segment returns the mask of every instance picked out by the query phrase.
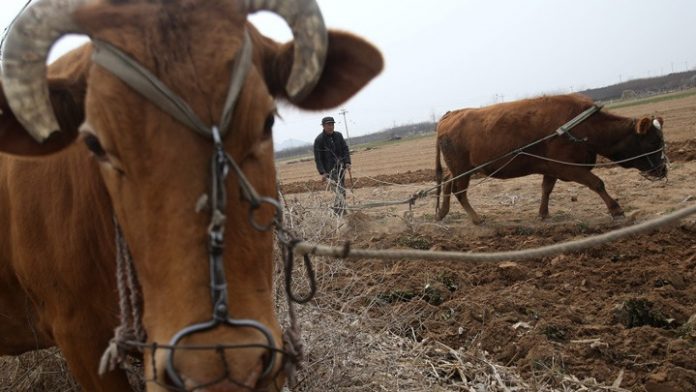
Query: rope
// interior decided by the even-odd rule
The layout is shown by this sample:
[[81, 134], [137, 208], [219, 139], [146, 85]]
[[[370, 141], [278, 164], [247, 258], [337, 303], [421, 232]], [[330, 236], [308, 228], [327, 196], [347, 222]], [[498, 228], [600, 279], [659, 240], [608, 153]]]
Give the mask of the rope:
[[[500, 167], [476, 183], [464, 189], [449, 193], [444, 194], [444, 196], [455, 196], [466, 192], [491, 180], [493, 176], [509, 165], [515, 159], [520, 155], [524, 155], [543, 160], [568, 166], [587, 167], [607, 167], [616, 165], [634, 160], [657, 153], [664, 150], [664, 147], [656, 150], [621, 160], [603, 163], [588, 164], [568, 162], [545, 157], [538, 155], [520, 151]], [[357, 205], [349, 205], [344, 208], [346, 210], [357, 211], [374, 208], [405, 204], [414, 205], [417, 200], [427, 197], [429, 193], [438, 188], [437, 186], [421, 190], [411, 195], [409, 198], [401, 200], [379, 200]], [[387, 185], [404, 187], [413, 186], [409, 184], [398, 184], [385, 182], [369, 177], [364, 177]], [[466, 174], [470, 174], [478, 169], [478, 167], [441, 183], [442, 186]], [[303, 207], [309, 209], [323, 209], [323, 207]], [[329, 179], [333, 186], [340, 187], [340, 185]]]
[[142, 312], [140, 304], [141, 295], [131, 256], [120, 227], [115, 217], [114, 221], [116, 249], [116, 268], [117, 288], [119, 295], [120, 325], [115, 328], [114, 335], [101, 357], [98, 370], [100, 375], [113, 370], [119, 365], [124, 363], [127, 354], [126, 348], [118, 343], [132, 340], [143, 341], [147, 338], [142, 323]]
[[634, 160], [641, 158], [660, 152], [664, 150], [664, 148], [659, 148], [659, 149], [621, 160], [601, 163], [577, 163], [558, 160], [534, 154], [525, 152], [521, 152], [517, 155], [525, 155], [542, 160], [562, 164], [567, 166], [588, 167], [607, 167], [616, 165]]
[[412, 184], [401, 184], [384, 181], [373, 177], [368, 176], [364, 176], [359, 179], [366, 179], [379, 183], [386, 185], [392, 186], [403, 187], [411, 187], [414, 185]]
[[[496, 174], [512, 163], [513, 160], [517, 158], [521, 154], [516, 154], [518, 155], [513, 156], [510, 160], [484, 178], [479, 181], [475, 184], [464, 189], [453, 193], [450, 193], [449, 196], [456, 196], [462, 193], [464, 193], [471, 189], [481, 185], [486, 182], [487, 182]], [[449, 194], [443, 194], [443, 196], [447, 196]]]
[[427, 194], [438, 188], [465, 176], [470, 175], [502, 159], [510, 156], [514, 154], [513, 159], [517, 157], [525, 149], [535, 145], [549, 139], [558, 136], [554, 133], [542, 138], [537, 140], [527, 145], [514, 150], [507, 153], [494, 159], [490, 160], [452, 178], [437, 185], [427, 189], [423, 191]]
[[373, 201], [368, 203], [355, 205], [351, 206], [350, 205], [345, 207], [346, 210], [355, 210], [353, 211], [375, 208], [405, 204], [412, 204], [415, 200], [411, 197], [403, 200], [393, 201]]
[[[659, 149], [617, 161], [601, 163], [590, 163], [584, 164], [558, 160], [522, 151], [518, 151], [514, 156], [500, 167], [475, 184], [464, 189], [448, 194], [444, 196], [455, 196], [459, 194], [464, 193], [471, 189], [481, 185], [491, 179], [496, 174], [512, 163], [512, 161], [521, 155], [525, 155], [542, 160], [569, 166], [584, 167], [607, 167], [616, 165], [645, 157], [659, 152], [665, 149], [660, 147]], [[439, 185], [416, 192], [407, 199], [392, 201], [375, 201], [363, 204], [345, 207], [346, 210], [361, 210], [395, 205], [408, 204], [413, 205], [416, 200], [424, 198], [431, 192], [439, 187]], [[475, 172], [484, 166], [492, 163], [506, 156], [502, 156], [477, 167], [441, 183], [440, 187], [457, 179]], [[405, 187], [413, 185], [390, 183], [378, 180], [367, 176], [366, 178], [389, 185]]]
[[[413, 206], [417, 200], [427, 197], [432, 190], [437, 189], [436, 187], [416, 192], [406, 199], [394, 201], [375, 201], [363, 204], [345, 207], [346, 210], [362, 210], [381, 207], [405, 204], [409, 204], [409, 208]], [[465, 192], [470, 189], [480, 185], [489, 180], [497, 173], [509, 165], [519, 154], [517, 154], [499, 168], [477, 183], [463, 190], [449, 194], [450, 195], [456, 195]], [[412, 185], [392, 184], [398, 186], [410, 186]], [[448, 180], [446, 183], [452, 180]]]
[[518, 260], [539, 258], [583, 250], [634, 235], [644, 233], [680, 220], [686, 217], [696, 213], [696, 204], [645, 222], [587, 238], [546, 246], [524, 250], [484, 253], [466, 252], [408, 250], [379, 250], [348, 248], [347, 245], [342, 247], [335, 247], [305, 242], [298, 243], [295, 247], [295, 251], [299, 254], [306, 254], [339, 258], [398, 260], [402, 259], [454, 261], [461, 262], [496, 262], [508, 260]]

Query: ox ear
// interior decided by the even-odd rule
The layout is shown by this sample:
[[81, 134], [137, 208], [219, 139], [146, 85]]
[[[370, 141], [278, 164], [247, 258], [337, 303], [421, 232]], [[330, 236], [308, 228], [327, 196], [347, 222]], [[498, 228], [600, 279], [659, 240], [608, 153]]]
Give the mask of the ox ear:
[[637, 122], [635, 128], [636, 133], [641, 135], [646, 134], [652, 125], [652, 123], [651, 119], [644, 117]]
[[[300, 108], [312, 110], [321, 110], [335, 107], [343, 103], [364, 87], [367, 83], [380, 73], [383, 67], [383, 61], [382, 56], [378, 49], [363, 39], [346, 32], [329, 31], [328, 40], [329, 44], [324, 68], [321, 76], [314, 89], [301, 101], [292, 103]], [[289, 76], [293, 57], [294, 46], [292, 42], [281, 46], [276, 55], [275, 68], [271, 71], [277, 77], [268, 79], [276, 81], [270, 87], [272, 94], [287, 98], [284, 87]]]
[[49, 66], [47, 79], [50, 97], [61, 131], [55, 133], [47, 140], [42, 143], [36, 142], [18, 121], [10, 109], [0, 82], [0, 109], [2, 113], [0, 117], [0, 152], [19, 155], [34, 156], [51, 154], [64, 148], [75, 140], [78, 134], [78, 128], [84, 120], [84, 100], [86, 92], [86, 75], [90, 64], [91, 46], [85, 45], [63, 56]]

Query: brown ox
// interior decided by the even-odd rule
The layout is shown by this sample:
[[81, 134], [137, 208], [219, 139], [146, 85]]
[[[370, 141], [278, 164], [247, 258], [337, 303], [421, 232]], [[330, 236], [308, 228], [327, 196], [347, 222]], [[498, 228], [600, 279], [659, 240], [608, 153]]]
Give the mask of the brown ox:
[[[548, 216], [549, 196], [557, 180], [573, 181], [586, 186], [600, 195], [613, 217], [624, 215], [616, 201], [606, 192], [603, 181], [591, 172], [598, 154], [618, 163], [623, 167], [635, 168], [653, 177], [663, 178], [667, 173], [662, 132], [663, 119], [644, 118], [637, 120], [599, 111], [565, 134], [552, 137], [524, 150], [524, 152], [552, 160], [547, 160], [527, 155], [509, 156], [484, 167], [481, 172], [496, 178], [512, 178], [535, 174], [543, 174], [541, 206], [538, 213], [543, 220]], [[437, 202], [436, 211], [438, 219], [444, 218], [449, 210], [450, 195], [454, 193], [475, 224], [481, 223], [481, 219], [468, 202], [467, 197], [470, 175], [464, 175], [442, 186], [443, 174], [440, 158], [441, 152], [452, 176], [456, 177], [474, 168], [555, 133], [555, 130], [591, 107], [594, 103], [584, 95], [549, 96], [500, 104], [478, 109], [465, 109], [449, 112], [442, 117], [437, 126], [436, 160]], [[443, 201], [440, 207], [439, 198], [443, 187], [444, 191]]]
[[[381, 71], [383, 58], [372, 45], [348, 33], [326, 31], [314, 1], [230, 0], [99, 0], [36, 0], [13, 27], [4, 49], [3, 94], [0, 98], [0, 150], [15, 155], [49, 155], [41, 157], [0, 156], [0, 354], [13, 354], [54, 345], [60, 346], [74, 376], [86, 391], [123, 391], [131, 389], [123, 372], [117, 369], [100, 378], [97, 373], [100, 358], [119, 321], [119, 310], [115, 274], [114, 216], [130, 248], [141, 289], [146, 344], [167, 344], [182, 328], [211, 319], [212, 307], [208, 244], [209, 211], [195, 212], [198, 199], [210, 192], [212, 139], [199, 135], [90, 59], [94, 48], [88, 44], [64, 56], [45, 70], [47, 48], [64, 32], [79, 32], [119, 48], [181, 97], [208, 128], [218, 124], [227, 97], [233, 67], [247, 30], [253, 49], [223, 145], [261, 196], [276, 196], [271, 127], [275, 111], [274, 97], [282, 98], [302, 109], [324, 109], [343, 103]], [[272, 292], [272, 233], [255, 230], [248, 220], [250, 204], [240, 192], [239, 176], [231, 170], [226, 183], [226, 221], [219, 221], [225, 232], [224, 268], [230, 316], [264, 325], [278, 349], [282, 349], [281, 329], [275, 316]], [[283, 354], [264, 348], [270, 341], [260, 328], [220, 326], [182, 339], [181, 345], [248, 346], [234, 349], [177, 351], [172, 365], [188, 389], [226, 391], [258, 389], [279, 390], [284, 383]], [[291, 23], [296, 41], [281, 45], [265, 37], [246, 21], [247, 14], [262, 9], [274, 10]], [[172, 383], [165, 374], [167, 350], [144, 349], [145, 375], [160, 383]], [[255, 214], [258, 221], [271, 221], [274, 210], [265, 208]], [[148, 383], [148, 391], [164, 390], [156, 383]]]

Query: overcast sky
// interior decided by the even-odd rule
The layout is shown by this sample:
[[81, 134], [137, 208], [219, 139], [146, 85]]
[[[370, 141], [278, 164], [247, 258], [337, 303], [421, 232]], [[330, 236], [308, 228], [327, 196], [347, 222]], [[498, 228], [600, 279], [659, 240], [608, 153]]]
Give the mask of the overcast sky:
[[[383, 73], [355, 97], [340, 107], [326, 112], [303, 112], [284, 105], [280, 107], [281, 120], [277, 121], [274, 131], [276, 145], [290, 138], [311, 142], [321, 129], [319, 123], [322, 116], [333, 115], [338, 122], [336, 129], [344, 133], [347, 125], [350, 137], [378, 131], [392, 126], [436, 119], [448, 110], [464, 107], [477, 107], [503, 100], [507, 101], [545, 93], [566, 92], [607, 85], [631, 79], [696, 68], [696, 1], [692, 0], [336, 0], [318, 0], [328, 27], [352, 32], [365, 37], [382, 50], [386, 63]], [[251, 19], [263, 32], [280, 41], [290, 40], [290, 32], [277, 17], [261, 14]], [[27, 0], [1, 0], [0, 25], [4, 29]], [[346, 125], [339, 113], [341, 108], [348, 110]]]

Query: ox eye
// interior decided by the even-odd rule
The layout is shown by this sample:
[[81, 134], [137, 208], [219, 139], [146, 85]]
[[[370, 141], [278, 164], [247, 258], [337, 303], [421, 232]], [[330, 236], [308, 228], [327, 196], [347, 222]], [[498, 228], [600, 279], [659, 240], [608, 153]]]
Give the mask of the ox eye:
[[83, 138], [83, 140], [88, 149], [98, 158], [106, 158], [106, 152], [100, 142], [98, 138], [93, 134], [86, 132]]
[[272, 135], [272, 130], [275, 120], [275, 116], [274, 114], [270, 114], [266, 119], [265, 121], [263, 133], [263, 138], [264, 140], [270, 138]]

